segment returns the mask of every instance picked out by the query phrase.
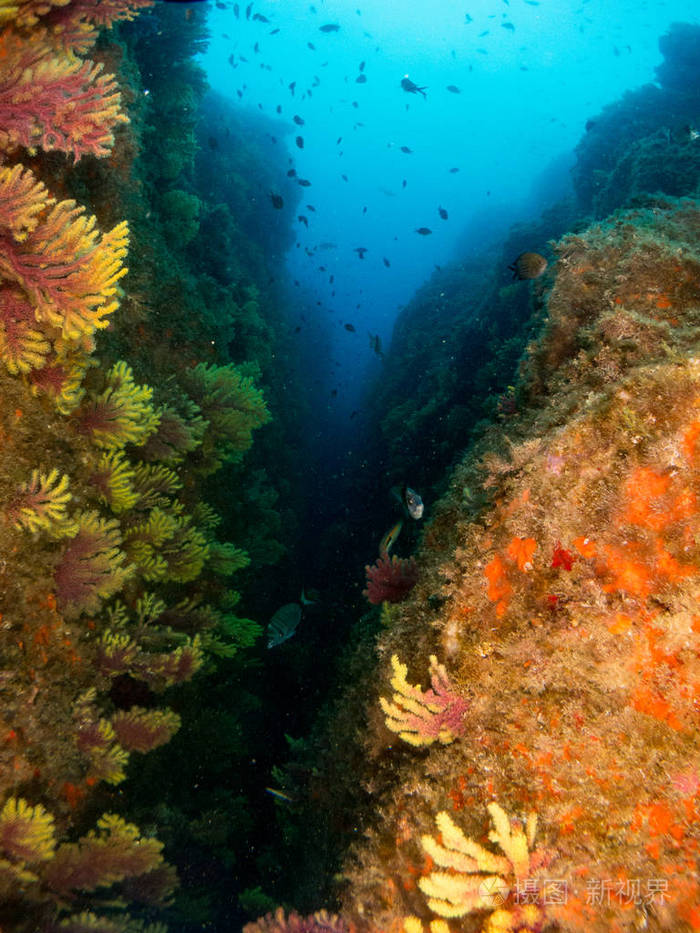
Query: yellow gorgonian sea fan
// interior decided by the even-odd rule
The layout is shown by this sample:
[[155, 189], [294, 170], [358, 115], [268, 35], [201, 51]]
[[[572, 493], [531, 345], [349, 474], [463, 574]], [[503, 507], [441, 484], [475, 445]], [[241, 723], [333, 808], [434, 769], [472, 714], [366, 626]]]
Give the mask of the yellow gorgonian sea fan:
[[537, 822], [536, 813], [529, 814], [525, 828], [517, 821], [512, 821], [499, 804], [492, 802], [487, 805], [493, 826], [488, 838], [501, 849], [503, 855], [492, 852], [464, 834], [446, 811], [437, 813], [436, 820], [439, 836], [424, 835], [421, 840], [424, 850], [437, 866], [446, 870], [435, 870], [419, 880], [419, 887], [428, 899], [428, 906], [435, 913], [444, 918], [456, 918], [478, 910], [501, 908], [506, 901], [512, 884], [527, 877], [531, 867], [531, 849], [534, 844]]
[[15, 502], [8, 512], [15, 527], [34, 533], [45, 531], [55, 538], [69, 536], [75, 533], [78, 525], [67, 517], [67, 508], [72, 498], [69, 489], [69, 479], [55, 468], [47, 474], [41, 472], [37, 469], [33, 470], [31, 478], [20, 486]]
[[23, 242], [32, 231], [36, 229], [40, 221], [41, 212], [57, 202], [50, 195], [44, 183], [38, 180], [29, 169], [19, 163], [11, 167], [0, 167], [0, 196], [2, 208], [0, 212], [0, 236], [8, 235], [16, 242]]
[[37, 324], [33, 307], [19, 288], [12, 286], [0, 288], [0, 357], [11, 374], [27, 373], [44, 366], [51, 349], [50, 340]]
[[130, 367], [123, 361], [119, 361], [107, 372], [107, 386], [101, 394], [86, 401], [78, 415], [80, 429], [89, 436], [95, 445], [108, 450], [121, 449], [127, 444], [142, 445], [158, 427], [159, 417], [151, 403], [153, 391], [149, 386], [136, 384]]
[[139, 499], [139, 494], [134, 488], [134, 470], [131, 464], [121, 450], [111, 450], [103, 453], [90, 477], [90, 483], [96, 488], [99, 498], [110, 507], [113, 512], [118, 514], [132, 508]]
[[141, 836], [138, 827], [113, 814], [104, 814], [97, 822], [97, 832], [92, 831], [75, 843], [65, 843], [59, 846], [52, 861], [48, 864], [43, 874], [45, 880], [50, 888], [60, 894], [68, 894], [72, 891], [93, 891], [130, 878], [146, 874], [164, 866], [162, 855], [163, 844], [156, 839]]
[[42, 805], [30, 806], [23, 798], [9, 797], [0, 813], [0, 850], [6, 858], [29, 864], [50, 859], [53, 855], [55, 847], [54, 818]]
[[52, 326], [66, 340], [83, 343], [85, 349], [92, 349], [94, 332], [109, 325], [108, 317], [118, 306], [116, 295], [118, 281], [128, 271], [123, 263], [127, 253], [128, 228], [124, 221], [107, 233], [99, 234], [94, 216], [87, 215], [83, 207], [70, 200], [58, 202], [49, 197], [45, 186], [36, 180], [29, 169], [15, 168], [0, 168], [0, 277], [17, 286], [26, 296], [33, 309], [36, 323]]

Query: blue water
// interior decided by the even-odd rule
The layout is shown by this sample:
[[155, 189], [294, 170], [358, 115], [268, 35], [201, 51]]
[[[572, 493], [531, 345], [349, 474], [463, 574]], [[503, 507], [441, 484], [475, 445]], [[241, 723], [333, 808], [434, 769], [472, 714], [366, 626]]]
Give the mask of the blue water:
[[[332, 341], [327, 374], [329, 417], [343, 420], [358, 405], [366, 383], [381, 373], [381, 364], [369, 344], [368, 334], [378, 334], [386, 347], [397, 312], [435, 267], [459, 259], [501, 235], [512, 222], [529, 219], [568, 191], [570, 156], [589, 119], [627, 90], [652, 81], [659, 60], [658, 39], [675, 20], [698, 23], [698, 0], [643, 2], [612, 0], [423, 0], [330, 0], [313, 4], [300, 0], [254, 3], [246, 20], [244, 2], [237, 19], [231, 2], [212, 4], [209, 19], [212, 38], [203, 61], [211, 85], [245, 109], [278, 119], [277, 145], [286, 148], [298, 176], [311, 181], [295, 214], [306, 216], [309, 228], [295, 219], [296, 239], [286, 259], [290, 277], [299, 282], [300, 308], [327, 322]], [[400, 81], [406, 73], [418, 85], [427, 87], [425, 98], [401, 90]], [[260, 204], [260, 224], [271, 221], [272, 205]], [[324, 24], [339, 24], [337, 32], [320, 31]], [[449, 212], [447, 221], [438, 216], [439, 206]], [[427, 236], [415, 232], [420, 226], [433, 231]], [[305, 148], [297, 148], [295, 137], [302, 136]], [[367, 248], [363, 259], [353, 250]], [[270, 22], [253, 19], [257, 12]]]

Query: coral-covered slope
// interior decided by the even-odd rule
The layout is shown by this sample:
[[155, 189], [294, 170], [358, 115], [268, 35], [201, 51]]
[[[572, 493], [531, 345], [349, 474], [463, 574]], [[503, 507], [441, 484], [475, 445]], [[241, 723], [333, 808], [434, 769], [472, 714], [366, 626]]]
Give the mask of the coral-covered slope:
[[[445, 918], [453, 930], [684, 931], [700, 929], [698, 850], [700, 839], [700, 507], [700, 361], [695, 356], [700, 329], [700, 212], [697, 202], [683, 200], [654, 211], [627, 212], [558, 243], [554, 285], [548, 297], [548, 321], [541, 338], [530, 346], [523, 376], [531, 407], [506, 433], [495, 429], [480, 444], [480, 480], [491, 500], [479, 513], [474, 506], [474, 454], [461, 465], [424, 539], [419, 583], [380, 641], [381, 667], [366, 743], [375, 802], [366, 836], [349, 863], [344, 915], [363, 928], [384, 930]], [[416, 751], [387, 729], [378, 711], [379, 697], [391, 698], [390, 656], [408, 664], [409, 682], [427, 684], [430, 654], [445, 662], [450, 688], [469, 702], [456, 741]], [[423, 718], [429, 717], [430, 700], [420, 703]]]

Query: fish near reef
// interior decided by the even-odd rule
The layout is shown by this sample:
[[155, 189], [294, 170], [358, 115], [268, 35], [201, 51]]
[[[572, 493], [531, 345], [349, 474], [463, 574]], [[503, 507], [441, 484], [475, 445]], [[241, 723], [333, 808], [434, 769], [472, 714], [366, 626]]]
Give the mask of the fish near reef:
[[391, 488], [391, 494], [398, 502], [407, 517], [417, 520], [422, 518], [424, 510], [424, 504], [422, 498], [416, 491], [404, 484]]
[[395, 523], [383, 537], [379, 545], [379, 554], [383, 557], [387, 557], [391, 549], [395, 543], [403, 527], [403, 520], [401, 519]]
[[425, 236], [430, 235], [433, 231], [429, 228], [425, 227], [419, 227], [421, 228], [416, 228], [415, 232], [419, 234], [420, 235]]
[[274, 193], [270, 193], [270, 198], [273, 208], [278, 209], [282, 209], [284, 206], [284, 201], [282, 197], [278, 194]]
[[302, 608], [299, 603], [294, 602], [285, 605], [278, 609], [272, 617], [267, 628], [267, 637], [268, 635], [267, 647], [272, 648], [281, 644], [293, 636], [301, 619], [302, 613]]
[[546, 259], [540, 253], [526, 251], [520, 254], [508, 268], [509, 270], [513, 271], [513, 279], [526, 280], [536, 279], [544, 273], [548, 264]]

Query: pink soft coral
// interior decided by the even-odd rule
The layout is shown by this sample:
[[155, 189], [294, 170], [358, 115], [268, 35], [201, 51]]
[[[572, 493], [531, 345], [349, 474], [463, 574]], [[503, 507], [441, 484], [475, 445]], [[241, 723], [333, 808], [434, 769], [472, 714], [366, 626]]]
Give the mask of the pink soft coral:
[[394, 556], [390, 559], [385, 553], [378, 559], [374, 565], [365, 567], [367, 583], [367, 587], [362, 594], [373, 604], [379, 604], [385, 601], [393, 603], [400, 602], [406, 597], [417, 581], [418, 573], [416, 562], [413, 557], [406, 559]]

